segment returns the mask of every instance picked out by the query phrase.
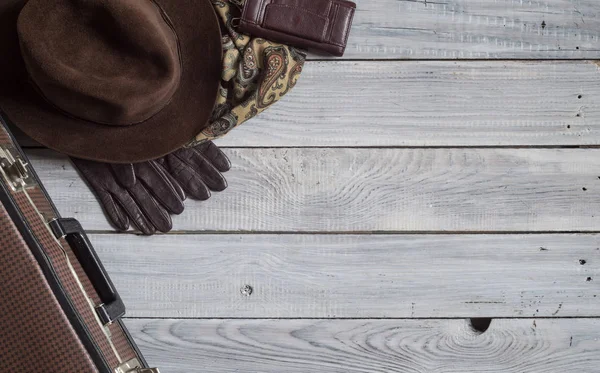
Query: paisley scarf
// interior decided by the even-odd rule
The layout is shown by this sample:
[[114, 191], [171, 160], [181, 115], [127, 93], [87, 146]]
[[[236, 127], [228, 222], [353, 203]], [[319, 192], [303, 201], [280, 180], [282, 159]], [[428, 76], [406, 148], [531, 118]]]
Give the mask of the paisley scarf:
[[187, 145], [194, 146], [223, 136], [231, 130], [257, 115], [276, 102], [294, 87], [302, 71], [306, 56], [300, 51], [288, 46], [238, 33], [233, 24], [240, 13], [240, 8], [244, 2], [239, 0], [211, 0], [215, 9], [222, 27], [223, 61], [223, 71], [216, 105], [209, 125]]

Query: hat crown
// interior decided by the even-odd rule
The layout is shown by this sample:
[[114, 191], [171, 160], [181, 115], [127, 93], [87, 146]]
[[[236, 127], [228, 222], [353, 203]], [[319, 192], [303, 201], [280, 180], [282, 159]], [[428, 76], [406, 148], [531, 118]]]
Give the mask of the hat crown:
[[140, 123], [150, 118], [167, 106], [179, 86], [182, 70], [178, 38], [165, 12], [152, 0], [30, 0], [19, 16], [18, 31], [22, 53], [31, 81], [46, 100], [69, 115], [92, 122], [109, 125], [124, 126]]

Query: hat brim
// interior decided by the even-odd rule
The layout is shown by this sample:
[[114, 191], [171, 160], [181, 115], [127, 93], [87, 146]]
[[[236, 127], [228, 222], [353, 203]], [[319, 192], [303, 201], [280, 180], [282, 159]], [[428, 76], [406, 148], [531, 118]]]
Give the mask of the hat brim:
[[186, 144], [206, 127], [216, 101], [221, 73], [222, 60], [221, 31], [215, 12], [209, 0], [161, 0], [157, 1], [170, 18], [180, 42], [183, 70], [179, 87], [168, 105], [156, 115], [141, 123], [129, 126], [107, 126], [67, 116], [45, 101], [26, 80], [26, 74], [20, 52], [16, 28], [18, 14], [26, 1], [9, 0], [4, 5], [0, 5], [0, 60], [9, 55], [0, 66], [0, 107], [14, 124], [30, 137], [47, 147], [77, 158], [114, 163], [135, 163], [157, 158], [173, 152]]

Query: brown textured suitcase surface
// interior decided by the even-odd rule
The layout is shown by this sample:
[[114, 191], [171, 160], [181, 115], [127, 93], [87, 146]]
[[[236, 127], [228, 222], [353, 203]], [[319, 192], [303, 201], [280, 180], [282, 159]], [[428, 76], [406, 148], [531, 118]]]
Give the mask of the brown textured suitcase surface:
[[[101, 300], [71, 248], [65, 239], [57, 240], [48, 228], [47, 222], [57, 217], [53, 207], [41, 187], [36, 186], [25, 191], [11, 192], [12, 198], [29, 226], [33, 235], [40, 244], [66, 294], [88, 331], [94, 343], [98, 348], [109, 367], [114, 370], [119, 364], [135, 358], [140, 358], [132, 344], [127, 337], [125, 330], [120, 323], [114, 323], [106, 327], [102, 326], [97, 317], [93, 308], [95, 306], [101, 304]], [[10, 144], [15, 145], [4, 127], [0, 124], [0, 145]], [[48, 328], [58, 328], [62, 326], [51, 323], [44, 325]], [[28, 314], [20, 314], [24, 317], [28, 317]], [[86, 372], [86, 370], [78, 370], [78, 372]], [[11, 263], [3, 260], [2, 263]], [[7, 370], [0, 370], [3, 373]]]
[[39, 265], [4, 208], [0, 203], [0, 268], [0, 349], [0, 372], [54, 372], [58, 369], [68, 372], [97, 372], [93, 363], [54, 295]]

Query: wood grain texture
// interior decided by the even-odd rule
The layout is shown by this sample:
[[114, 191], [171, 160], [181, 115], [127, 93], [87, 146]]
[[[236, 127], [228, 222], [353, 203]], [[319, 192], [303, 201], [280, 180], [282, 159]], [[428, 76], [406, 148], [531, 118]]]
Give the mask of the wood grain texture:
[[[301, 318], [312, 317], [364, 318], [455, 317], [522, 317], [600, 316], [600, 236], [596, 235], [189, 235], [146, 238], [129, 235], [93, 235], [92, 240], [128, 307], [128, 315], [135, 317]], [[241, 291], [247, 284], [253, 289], [251, 294]]]
[[596, 64], [588, 62], [518, 62], [514, 61], [492, 62], [473, 61], [449, 62], [420, 61], [416, 62], [309, 62], [297, 87], [282, 101], [217, 142], [223, 146], [323, 146], [462, 146], [551, 145], [600, 145], [600, 69]]
[[588, 62], [469, 61], [451, 62], [420, 61], [416, 62], [332, 62], [309, 62], [298, 85], [281, 101], [219, 141], [218, 145], [232, 147], [286, 147], [459, 146], [600, 145], [600, 70], [596, 64]]
[[[600, 149], [312, 149], [306, 149], [226, 149], [234, 165], [233, 170], [228, 173], [229, 189], [222, 193], [217, 193], [207, 202], [187, 201], [185, 213], [174, 219], [175, 231], [345, 232], [480, 231], [526, 232], [531, 231], [598, 231], [600, 224]], [[111, 230], [93, 195], [74, 170], [67, 158], [47, 151], [33, 150], [29, 154], [43, 182], [63, 215], [77, 217], [88, 230]]]
[[596, 332], [600, 327], [600, 319], [570, 319], [538, 320], [508, 319], [493, 321], [485, 334], [475, 333], [467, 320], [191, 320], [125, 320], [149, 361], [166, 373], [192, 372], [305, 373], [432, 373], [479, 372], [502, 373], [527, 373], [600, 372], [600, 340]]
[[358, 0], [355, 19], [345, 58], [360, 59], [384, 58], [423, 59], [487, 58], [539, 58], [585, 58], [596, 59], [600, 54], [600, 11], [596, 0], [400, 0]]

